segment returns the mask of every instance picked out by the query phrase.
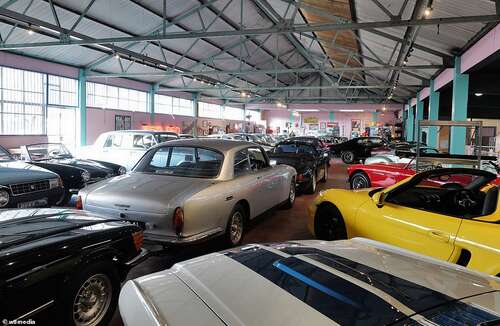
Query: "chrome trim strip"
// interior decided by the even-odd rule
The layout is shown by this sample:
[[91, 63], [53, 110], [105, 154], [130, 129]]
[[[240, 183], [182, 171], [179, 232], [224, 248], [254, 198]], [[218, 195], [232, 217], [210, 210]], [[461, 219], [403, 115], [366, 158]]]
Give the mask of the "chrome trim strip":
[[72, 256], [67, 256], [60, 258], [50, 262], [46, 264], [37, 266], [26, 272], [15, 276], [11, 278], [6, 280], [7, 283], [11, 282], [20, 278], [23, 278], [33, 273], [47, 268], [48, 267], [57, 263], [65, 260], [71, 257]]
[[19, 321], [27, 318], [33, 315], [50, 306], [54, 303], [54, 300], [52, 300], [34, 309], [19, 317], [13, 320], [15, 321]]
[[104, 241], [103, 241], [89, 245], [81, 248], [83, 250], [97, 246], [101, 245], [102, 244], [108, 243], [112, 241], [113, 240], [109, 239]]

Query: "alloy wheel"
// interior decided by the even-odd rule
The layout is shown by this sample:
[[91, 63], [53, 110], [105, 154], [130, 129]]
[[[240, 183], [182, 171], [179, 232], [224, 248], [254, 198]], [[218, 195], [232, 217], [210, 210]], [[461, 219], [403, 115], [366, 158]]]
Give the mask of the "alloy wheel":
[[73, 303], [73, 318], [75, 325], [82, 326], [96, 326], [103, 319], [110, 306], [112, 297], [112, 286], [111, 281], [107, 275], [103, 274], [94, 274], [84, 282], [79, 289]]
[[369, 186], [365, 177], [360, 175], [356, 175], [352, 180], [352, 188], [355, 189], [359, 189], [366, 188]]

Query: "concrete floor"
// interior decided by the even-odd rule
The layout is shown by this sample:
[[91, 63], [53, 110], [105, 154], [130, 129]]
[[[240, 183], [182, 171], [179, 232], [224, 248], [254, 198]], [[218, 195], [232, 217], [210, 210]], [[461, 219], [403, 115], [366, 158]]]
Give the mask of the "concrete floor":
[[[293, 208], [289, 210], [281, 209], [275, 209], [257, 218], [251, 222], [243, 238], [243, 244], [267, 242], [276, 242], [305, 239], [311, 239], [312, 236], [307, 229], [307, 207], [316, 195], [308, 195], [302, 194], [297, 197]], [[158, 257], [151, 257], [130, 271], [128, 278], [131, 279], [166, 269], [170, 268], [175, 263], [212, 252], [225, 249], [218, 238], [195, 246], [177, 249], [170, 254]], [[334, 188], [348, 188], [347, 179], [347, 166], [337, 159], [331, 161], [331, 165], [329, 171], [329, 177], [326, 183], [318, 183], [318, 192], [323, 189]], [[117, 308], [110, 325], [114, 326], [123, 325]]]

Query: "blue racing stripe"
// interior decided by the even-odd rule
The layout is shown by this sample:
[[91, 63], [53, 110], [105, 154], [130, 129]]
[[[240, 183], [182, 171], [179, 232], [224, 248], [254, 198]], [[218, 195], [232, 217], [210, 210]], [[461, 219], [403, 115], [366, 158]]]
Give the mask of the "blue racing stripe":
[[[294, 257], [286, 258], [264, 249], [256, 247], [242, 251], [225, 253], [226, 255], [262, 276], [293, 296], [337, 323], [343, 325], [387, 325], [404, 320], [408, 317], [401, 313], [389, 303], [367, 290], [316, 266]], [[290, 312], [284, 306], [283, 314]]]
[[[442, 320], [449, 319], [453, 315], [453, 320], [457, 323], [467, 325], [474, 325], [478, 324], [464, 322], [472, 320], [484, 321], [499, 318], [480, 309], [459, 301], [443, 293], [428, 288], [407, 280], [360, 263], [316, 248], [306, 247], [287, 247], [279, 250], [285, 253], [292, 255], [302, 255], [348, 275], [361, 281], [386, 293], [417, 313], [431, 320], [435, 321], [437, 325], [451, 325], [454, 323], [446, 323]], [[414, 321], [404, 321], [410, 325], [417, 325], [418, 323]], [[475, 318], [467, 319], [466, 314], [467, 313]], [[460, 314], [461, 318], [455, 317]], [[460, 320], [464, 323], [457, 322]]]
[[288, 275], [292, 276], [310, 286], [322, 292], [343, 302], [360, 309], [362, 307], [347, 297], [338, 292], [331, 289], [323, 285], [300, 273], [290, 268], [276, 260], [273, 265]]

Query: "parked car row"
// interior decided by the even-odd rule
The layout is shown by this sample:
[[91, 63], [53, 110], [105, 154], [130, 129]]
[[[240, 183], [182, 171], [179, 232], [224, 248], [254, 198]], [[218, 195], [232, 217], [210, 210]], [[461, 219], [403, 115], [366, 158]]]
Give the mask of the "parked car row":
[[0, 208], [20, 208], [43, 207], [55, 205], [62, 206], [66, 205], [74, 194], [87, 185], [118, 175], [125, 173], [125, 169], [119, 165], [100, 161], [76, 159], [63, 144], [52, 143], [41, 143], [22, 146], [19, 160], [15, 159], [7, 150], [0, 146], [0, 167], [1, 171], [0, 178]]
[[[331, 154], [345, 158], [350, 151], [356, 160], [370, 157], [373, 149], [391, 148], [376, 138], [359, 138], [340, 144], [328, 144], [316, 137], [294, 137], [279, 141], [269, 148], [234, 133], [231, 139], [189, 138], [160, 141], [142, 149], [142, 154], [131, 170], [88, 182], [78, 192], [76, 204], [81, 211], [69, 209], [45, 209], [11, 210], [0, 212], [0, 307], [0, 319], [23, 320], [42, 314], [50, 307], [58, 312], [48, 317], [52, 322], [71, 325], [107, 325], [118, 302], [123, 322], [127, 325], [226, 325], [231, 324], [324, 325], [358, 323], [389, 325], [441, 325], [458, 324], [491, 325], [500, 319], [500, 310], [497, 304], [500, 287], [499, 278], [485, 274], [500, 276], [499, 201], [496, 174], [476, 169], [433, 169], [425, 172], [409, 174], [382, 187], [354, 191], [335, 189], [321, 191], [308, 208], [308, 228], [316, 238], [335, 242], [301, 241], [264, 245], [248, 245], [178, 263], [168, 270], [128, 281], [119, 289], [129, 270], [154, 253], [148, 250], [156, 247], [173, 248], [219, 237], [230, 247], [239, 246], [250, 220], [275, 207], [292, 208], [298, 191], [314, 194], [318, 181], [326, 181]], [[62, 148], [26, 146], [22, 163], [38, 170], [41, 163], [73, 166], [67, 162], [78, 161]], [[66, 190], [63, 178], [47, 170], [42, 178], [57, 179], [61, 200]], [[360, 180], [350, 177], [351, 185], [357, 185]], [[349, 171], [356, 171], [357, 165], [349, 165]], [[121, 131], [122, 141], [129, 138]]]

